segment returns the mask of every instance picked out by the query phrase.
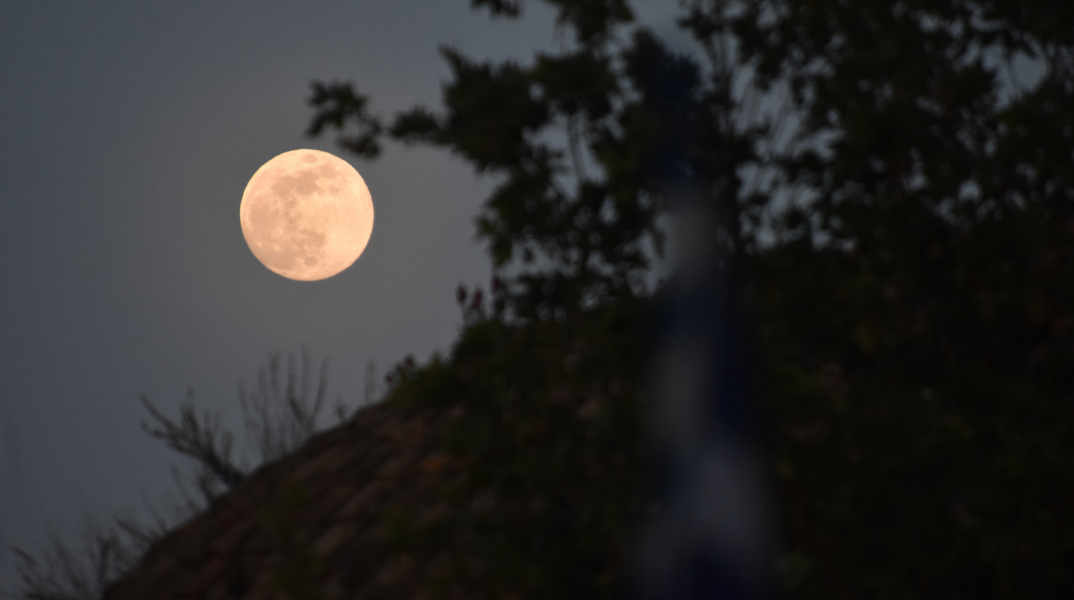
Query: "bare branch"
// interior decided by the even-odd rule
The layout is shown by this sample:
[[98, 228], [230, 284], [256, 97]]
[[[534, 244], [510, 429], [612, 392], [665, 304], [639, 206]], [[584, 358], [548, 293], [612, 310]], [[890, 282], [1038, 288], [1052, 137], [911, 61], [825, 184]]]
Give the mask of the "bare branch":
[[189, 390], [187, 400], [180, 403], [180, 414], [177, 421], [172, 421], [152, 405], [147, 396], [142, 395], [140, 399], [156, 423], [142, 422], [142, 428], [153, 437], [163, 440], [171, 449], [195, 460], [228, 488], [233, 487], [245, 479], [247, 473], [231, 459], [233, 440], [232, 434], [221, 427], [219, 414], [204, 410], [199, 418], [193, 402], [193, 390]]

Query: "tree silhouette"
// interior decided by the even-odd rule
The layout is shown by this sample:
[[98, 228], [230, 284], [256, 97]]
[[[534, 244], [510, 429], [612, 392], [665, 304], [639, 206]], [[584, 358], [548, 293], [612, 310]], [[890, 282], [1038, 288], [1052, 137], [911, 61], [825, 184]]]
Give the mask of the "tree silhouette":
[[1074, 546], [1057, 525], [1071, 520], [1069, 505], [1058, 500], [1074, 490], [1068, 432], [1072, 421], [1071, 338], [1066, 326], [1072, 279], [1072, 123], [1069, 108], [1074, 97], [1072, 7], [1045, 2], [1010, 5], [981, 2], [906, 3], [822, 2], [786, 5], [778, 17], [754, 24], [742, 38], [745, 55], [757, 58], [762, 76], [784, 81], [803, 110], [803, 134], [826, 142], [783, 159], [786, 177], [810, 191], [811, 201], [791, 214], [786, 243], [766, 254], [755, 291], [769, 341], [770, 394], [784, 428], [779, 451], [790, 541], [786, 567], [801, 596], [1060, 597], [1074, 590], [1067, 564]]
[[[396, 115], [387, 131], [403, 143], [427, 143], [445, 147], [469, 161], [477, 172], [497, 177], [500, 182], [477, 219], [477, 235], [486, 242], [495, 268], [506, 286], [509, 313], [520, 318], [561, 319], [570, 311], [647, 293], [642, 277], [654, 254], [662, 251], [663, 237], [654, 219], [663, 201], [663, 171], [689, 168], [676, 163], [679, 142], [690, 139], [683, 132], [699, 124], [700, 101], [690, 95], [700, 86], [696, 65], [672, 56], [651, 33], [639, 29], [629, 48], [621, 49], [614, 39], [631, 14], [625, 3], [591, 15], [586, 3], [562, 3], [560, 21], [577, 32], [576, 44], [564, 53], [537, 55], [531, 65], [476, 63], [450, 47], [441, 50], [454, 75], [444, 90], [445, 113], [439, 115], [420, 107]], [[316, 136], [329, 128], [340, 130], [339, 144], [370, 159], [377, 154], [376, 136], [383, 128], [378, 117], [368, 114], [366, 98], [346, 83], [314, 83], [310, 103], [317, 109], [308, 132]], [[518, 4], [483, 3], [499, 14], [515, 14]], [[668, 82], [686, 89], [667, 94], [664, 86]]]
[[[1062, 597], [1074, 592], [1070, 502], [1074, 481], [1071, 447], [1074, 266], [1074, 6], [1042, 0], [1015, 4], [967, 0], [929, 2], [688, 0], [680, 23], [699, 42], [696, 54], [673, 54], [653, 32], [634, 24], [628, 4], [612, 0], [548, 0], [571, 40], [557, 53], [537, 53], [531, 62], [476, 62], [447, 47], [442, 52], [452, 71], [439, 112], [420, 107], [397, 114], [385, 128], [349, 83], [314, 84], [312, 134], [335, 128], [342, 145], [369, 156], [381, 130], [403, 142], [443, 146], [501, 182], [478, 215], [477, 226], [505, 288], [506, 315], [524, 320], [576, 322], [589, 309], [648, 294], [640, 278], [662, 239], [656, 223], [681, 194], [698, 196], [719, 219], [715, 238], [755, 326], [758, 400], [772, 413], [773, 474], [779, 483], [785, 543], [778, 571], [783, 587], [794, 597]], [[472, 5], [504, 18], [519, 18], [524, 2], [475, 0]]]

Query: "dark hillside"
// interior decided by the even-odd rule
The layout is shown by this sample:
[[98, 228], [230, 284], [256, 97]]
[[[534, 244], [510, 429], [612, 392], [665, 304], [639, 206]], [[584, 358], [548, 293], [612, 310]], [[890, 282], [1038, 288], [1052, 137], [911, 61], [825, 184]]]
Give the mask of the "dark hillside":
[[445, 510], [437, 500], [436, 490], [454, 471], [436, 448], [446, 411], [428, 411], [407, 416], [389, 405], [378, 405], [362, 410], [346, 424], [315, 437], [297, 453], [260, 469], [235, 491], [219, 499], [209, 511], [185, 523], [156, 544], [132, 573], [109, 589], [105, 597], [110, 600], [192, 598], [272, 598], [280, 591], [309, 592], [304, 588], [315, 583], [325, 598], [341, 597], [372, 598], [381, 596], [383, 588], [415, 577], [413, 562], [387, 553], [385, 512], [391, 507], [407, 506], [418, 523], [436, 518], [436, 512]]
[[475, 320], [463, 333], [450, 360], [397, 367], [395, 388], [384, 403], [361, 410], [344, 425], [315, 437], [296, 453], [262, 468], [211, 507], [159, 541], [135, 569], [105, 593], [106, 600], [321, 598], [599, 598], [614, 595], [638, 502], [640, 478], [640, 309], [621, 305], [592, 312], [572, 323], [544, 323], [513, 327], [494, 320]]

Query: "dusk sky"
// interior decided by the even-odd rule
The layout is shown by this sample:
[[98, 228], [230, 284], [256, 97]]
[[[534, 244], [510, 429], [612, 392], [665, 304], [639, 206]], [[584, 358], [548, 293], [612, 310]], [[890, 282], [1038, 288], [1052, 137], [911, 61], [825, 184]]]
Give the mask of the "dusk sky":
[[[101, 517], [165, 499], [174, 488], [170, 468], [182, 460], [140, 429], [142, 392], [173, 416], [191, 386], [201, 406], [221, 411], [236, 432], [238, 382], [252, 384], [270, 352], [299, 355], [304, 345], [314, 360], [330, 360], [330, 393], [354, 404], [362, 401], [365, 364], [374, 360], [381, 373], [409, 353], [421, 360], [448, 350], [462, 321], [453, 296], [457, 284], [486, 284], [490, 264], [473, 236], [472, 219], [493, 182], [476, 178], [465, 163], [443, 152], [390, 145], [381, 159], [368, 165], [338, 151], [329, 137], [312, 140], [303, 135], [312, 114], [307, 102], [310, 81], [350, 80], [382, 115], [419, 103], [436, 108], [448, 68], [436, 50], [446, 42], [475, 57], [529, 57], [538, 47], [555, 48], [557, 38], [549, 11], [531, 2], [523, 22], [496, 20], [469, 9], [467, 0], [189, 0], [182, 2], [37, 2], [0, 5], [0, 356], [0, 580], [10, 586], [14, 563], [10, 545], [36, 550], [49, 531], [70, 532], [86, 514]], [[372, 193], [377, 218], [368, 248], [355, 265], [332, 279], [310, 283], [286, 280], [260, 265], [243, 241], [237, 212], [243, 189], [257, 168], [276, 154], [302, 147], [333, 151], [359, 169]], [[638, 2], [645, 21], [663, 34], [671, 30], [676, 2]]]

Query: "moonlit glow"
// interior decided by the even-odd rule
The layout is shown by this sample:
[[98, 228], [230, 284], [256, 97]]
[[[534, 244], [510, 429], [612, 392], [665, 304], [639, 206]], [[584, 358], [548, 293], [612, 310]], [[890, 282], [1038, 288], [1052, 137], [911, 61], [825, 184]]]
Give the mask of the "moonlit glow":
[[271, 271], [288, 278], [303, 281], [321, 280], [336, 275], [353, 264], [365, 249], [372, 232], [374, 213], [370, 193], [360, 174], [345, 161], [329, 153], [301, 148], [278, 155], [257, 170], [245, 188], [240, 207], [240, 218], [243, 235], [254, 256]]

